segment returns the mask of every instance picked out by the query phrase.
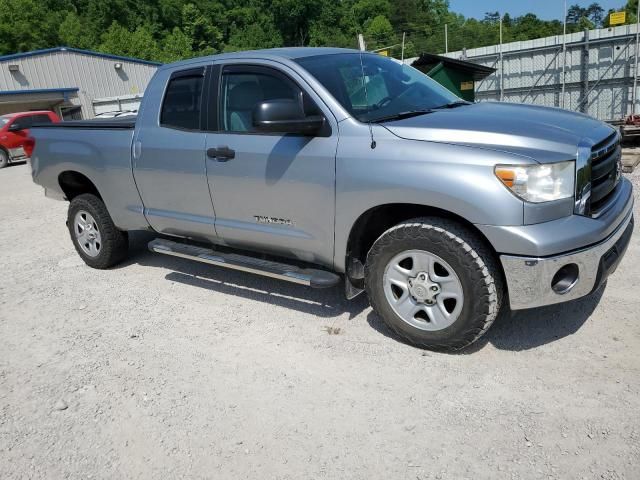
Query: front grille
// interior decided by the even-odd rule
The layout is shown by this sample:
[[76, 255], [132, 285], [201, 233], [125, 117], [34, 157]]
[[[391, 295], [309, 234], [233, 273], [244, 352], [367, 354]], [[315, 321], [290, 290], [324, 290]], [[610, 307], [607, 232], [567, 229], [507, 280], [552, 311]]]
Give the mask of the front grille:
[[620, 167], [621, 153], [620, 137], [618, 132], [614, 132], [604, 140], [593, 146], [591, 153], [591, 192], [590, 199], [592, 216], [597, 216], [607, 209], [614, 196], [615, 190], [619, 180], [621, 171]]

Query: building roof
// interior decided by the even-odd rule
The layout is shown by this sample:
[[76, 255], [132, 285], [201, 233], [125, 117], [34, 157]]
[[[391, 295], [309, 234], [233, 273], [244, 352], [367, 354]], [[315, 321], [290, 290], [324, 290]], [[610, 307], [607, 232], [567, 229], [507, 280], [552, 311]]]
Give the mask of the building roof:
[[439, 66], [462, 72], [471, 75], [474, 80], [480, 80], [490, 75], [496, 71], [496, 69], [461, 60], [458, 60], [443, 56], [427, 53], [422, 53], [412, 64], [413, 67], [422, 67], [428, 71]]
[[36, 94], [59, 93], [65, 94], [78, 92], [79, 88], [70, 87], [68, 88], [64, 87], [64, 88], [38, 89], [9, 90], [4, 90], [0, 91], [0, 96], [7, 95], [17, 95]]
[[52, 53], [63, 52], [70, 52], [82, 55], [86, 55], [120, 61], [157, 66], [163, 65], [160, 63], [134, 58], [103, 53], [93, 51], [61, 46], [59, 47], [51, 48], [0, 56], [0, 62], [20, 59], [34, 56], [45, 55]]

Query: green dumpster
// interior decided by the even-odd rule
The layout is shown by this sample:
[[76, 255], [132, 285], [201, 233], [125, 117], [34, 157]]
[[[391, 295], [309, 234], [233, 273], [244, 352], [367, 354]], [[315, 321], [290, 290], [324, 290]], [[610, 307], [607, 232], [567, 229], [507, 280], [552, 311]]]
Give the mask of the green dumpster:
[[469, 62], [450, 58], [438, 55], [424, 53], [418, 57], [411, 65], [421, 71], [463, 99], [471, 102], [475, 102], [475, 89], [476, 83], [494, 73], [496, 69]]

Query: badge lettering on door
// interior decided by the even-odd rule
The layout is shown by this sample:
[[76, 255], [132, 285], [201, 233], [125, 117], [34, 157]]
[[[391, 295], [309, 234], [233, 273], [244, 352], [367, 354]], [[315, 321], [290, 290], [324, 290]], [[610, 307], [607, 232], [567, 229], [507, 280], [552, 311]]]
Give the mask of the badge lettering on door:
[[267, 216], [253, 215], [257, 223], [268, 224], [285, 225], [292, 226], [293, 222], [289, 219], [285, 219], [274, 217]]

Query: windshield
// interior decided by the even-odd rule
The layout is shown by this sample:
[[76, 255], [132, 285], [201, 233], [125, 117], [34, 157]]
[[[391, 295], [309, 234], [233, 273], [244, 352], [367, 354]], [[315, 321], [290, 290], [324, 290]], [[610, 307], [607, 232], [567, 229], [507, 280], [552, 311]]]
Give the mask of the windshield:
[[295, 60], [320, 82], [353, 117], [363, 122], [372, 122], [389, 120], [408, 112], [424, 111], [461, 101], [457, 96], [421, 72], [396, 60], [373, 54], [344, 53], [340, 54], [324, 55], [300, 58]]
[[4, 127], [10, 121], [10, 117], [2, 116], [0, 116], [0, 128]]

